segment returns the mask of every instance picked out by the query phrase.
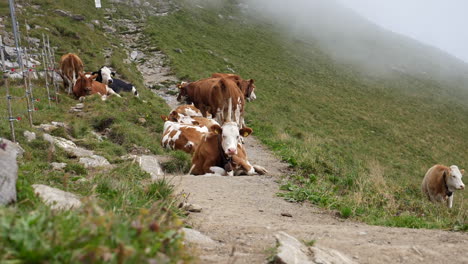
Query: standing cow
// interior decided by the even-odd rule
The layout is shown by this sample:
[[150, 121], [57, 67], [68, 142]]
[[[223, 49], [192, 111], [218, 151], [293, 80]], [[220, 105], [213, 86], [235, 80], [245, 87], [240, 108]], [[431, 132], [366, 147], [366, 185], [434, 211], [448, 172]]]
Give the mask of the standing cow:
[[81, 59], [76, 55], [72, 53], [69, 53], [62, 56], [59, 63], [60, 65], [60, 73], [63, 80], [64, 85], [64, 89], [68, 89], [68, 94], [71, 94], [72, 90], [75, 85], [78, 78], [79, 74], [83, 72], [83, 63]]
[[213, 73], [212, 76], [214, 78], [227, 78], [233, 80], [237, 85], [244, 95], [245, 99], [250, 102], [256, 99], [255, 89], [256, 87], [254, 83], [254, 79], [245, 80], [240, 77], [240, 76], [235, 74], [221, 73]]
[[[179, 88], [179, 93], [177, 100], [180, 102], [184, 101], [188, 103], [193, 103], [195, 107], [199, 109], [205, 118], [209, 113], [221, 125], [228, 119], [242, 127], [245, 127], [244, 118], [244, 110], [245, 100], [243, 94], [234, 81], [228, 78], [207, 78], [194, 82], [182, 84]], [[228, 116], [228, 103], [232, 104], [232, 116]]]
[[441, 165], [433, 165], [427, 172], [423, 180], [422, 185], [422, 190], [429, 200], [433, 202], [439, 202], [446, 201], [449, 208], [452, 208], [453, 198], [453, 192], [456, 190], [461, 190], [465, 187], [461, 179], [464, 172], [464, 170], [459, 170], [459, 168], [455, 165], [448, 167]]

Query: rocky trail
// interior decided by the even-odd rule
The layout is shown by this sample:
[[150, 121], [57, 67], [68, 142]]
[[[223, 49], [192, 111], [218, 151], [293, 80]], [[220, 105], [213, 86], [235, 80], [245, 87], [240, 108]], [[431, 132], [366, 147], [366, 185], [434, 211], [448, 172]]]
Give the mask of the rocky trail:
[[[265, 263], [276, 254], [283, 262], [277, 263], [468, 263], [468, 234], [464, 233], [435, 230], [381, 227], [368, 225], [338, 218], [331, 213], [307, 204], [290, 203], [277, 196], [281, 176], [290, 173], [287, 164], [283, 163], [253, 137], [248, 137], [245, 144], [251, 163], [266, 167], [269, 171], [268, 175], [229, 177], [177, 175], [167, 175], [180, 192], [187, 195], [187, 202], [201, 208], [190, 214], [187, 221], [196, 231], [187, 231], [186, 235], [191, 247], [202, 263]], [[171, 74], [171, 69], [167, 67], [167, 57], [155, 47], [148, 47], [141, 30], [143, 22], [127, 20], [113, 20], [116, 25], [123, 25], [129, 29], [124, 32], [113, 32], [120, 35], [129, 51], [129, 58], [137, 63], [147, 87], [154, 87], [162, 83], [171, 84], [155, 91], [172, 107], [176, 107], [175, 95], [177, 78]], [[312, 246], [305, 246], [305, 242], [315, 241]], [[259, 87], [259, 96], [261, 101], [261, 87]], [[296, 238], [289, 237], [286, 233]]]

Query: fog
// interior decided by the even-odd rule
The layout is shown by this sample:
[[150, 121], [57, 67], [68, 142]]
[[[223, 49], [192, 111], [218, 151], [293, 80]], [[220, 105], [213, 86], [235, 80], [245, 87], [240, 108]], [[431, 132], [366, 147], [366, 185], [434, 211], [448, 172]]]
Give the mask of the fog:
[[388, 29], [411, 37], [420, 41], [439, 48], [467, 62], [468, 62], [468, 1], [463, 0], [376, 0], [339, 0], [342, 4], [351, 8], [375, 23]]

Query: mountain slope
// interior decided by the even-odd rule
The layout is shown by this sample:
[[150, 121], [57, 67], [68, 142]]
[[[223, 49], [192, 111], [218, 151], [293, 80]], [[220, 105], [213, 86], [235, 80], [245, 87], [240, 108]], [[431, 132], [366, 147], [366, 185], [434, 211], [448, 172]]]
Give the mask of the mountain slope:
[[[151, 19], [145, 32], [169, 55], [174, 71], [182, 78], [194, 80], [206, 77], [212, 73], [234, 71], [244, 77], [256, 79], [259, 99], [247, 105], [247, 124], [253, 127], [256, 135], [299, 171], [296, 179], [283, 187], [291, 192], [283, 194], [293, 201], [307, 200], [326, 207], [338, 209], [344, 217], [354, 216], [376, 224], [398, 225], [416, 227], [436, 227], [467, 228], [466, 192], [456, 193], [456, 209], [449, 211], [426, 202], [420, 194], [419, 185], [426, 170], [435, 163], [464, 165], [467, 157], [468, 108], [466, 102], [468, 92], [456, 80], [415, 74], [410, 71], [395, 71], [384, 75], [369, 73], [353, 62], [338, 60], [325, 49], [321, 41], [295, 37], [257, 18], [253, 18], [231, 1], [217, 10], [204, 5], [193, 6], [182, 2], [182, 10], [170, 16]], [[386, 39], [397, 39], [384, 46], [375, 45], [374, 50], [384, 52], [388, 46], [400, 47], [398, 54], [412, 53], [414, 49], [431, 51], [420, 56], [442, 57], [456, 66], [454, 74], [462, 74], [467, 67], [457, 60], [414, 42], [387, 32]], [[419, 65], [428, 64], [414, 56], [413, 60]], [[407, 51], [405, 43], [411, 43], [412, 49]], [[358, 39], [361, 46], [366, 43]], [[378, 32], [372, 25], [366, 25]]]

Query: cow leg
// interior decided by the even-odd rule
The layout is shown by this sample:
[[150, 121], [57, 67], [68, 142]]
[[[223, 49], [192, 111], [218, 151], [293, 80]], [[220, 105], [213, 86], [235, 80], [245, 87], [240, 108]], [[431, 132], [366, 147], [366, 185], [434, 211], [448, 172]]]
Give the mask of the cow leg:
[[215, 166], [211, 166], [209, 169], [209, 171], [213, 172], [214, 174], [222, 176], [226, 175], [226, 171], [223, 168]]
[[70, 85], [69, 84], [68, 94], [70, 95], [72, 91], [72, 90], [75, 85], [77, 81], [76, 75], [74, 71], [73, 70], [72, 77], [72, 81]]
[[269, 172], [263, 167], [258, 165], [254, 165], [253, 167], [255, 171], [256, 172], [261, 175], [263, 175]]
[[107, 86], [106, 87], [106, 93], [109, 95], [114, 95], [118, 97], [122, 97], [112, 89]]
[[452, 192], [452, 195], [448, 197], [447, 202], [447, 204], [448, 208], [452, 208], [453, 201], [453, 197], [454, 195]]

